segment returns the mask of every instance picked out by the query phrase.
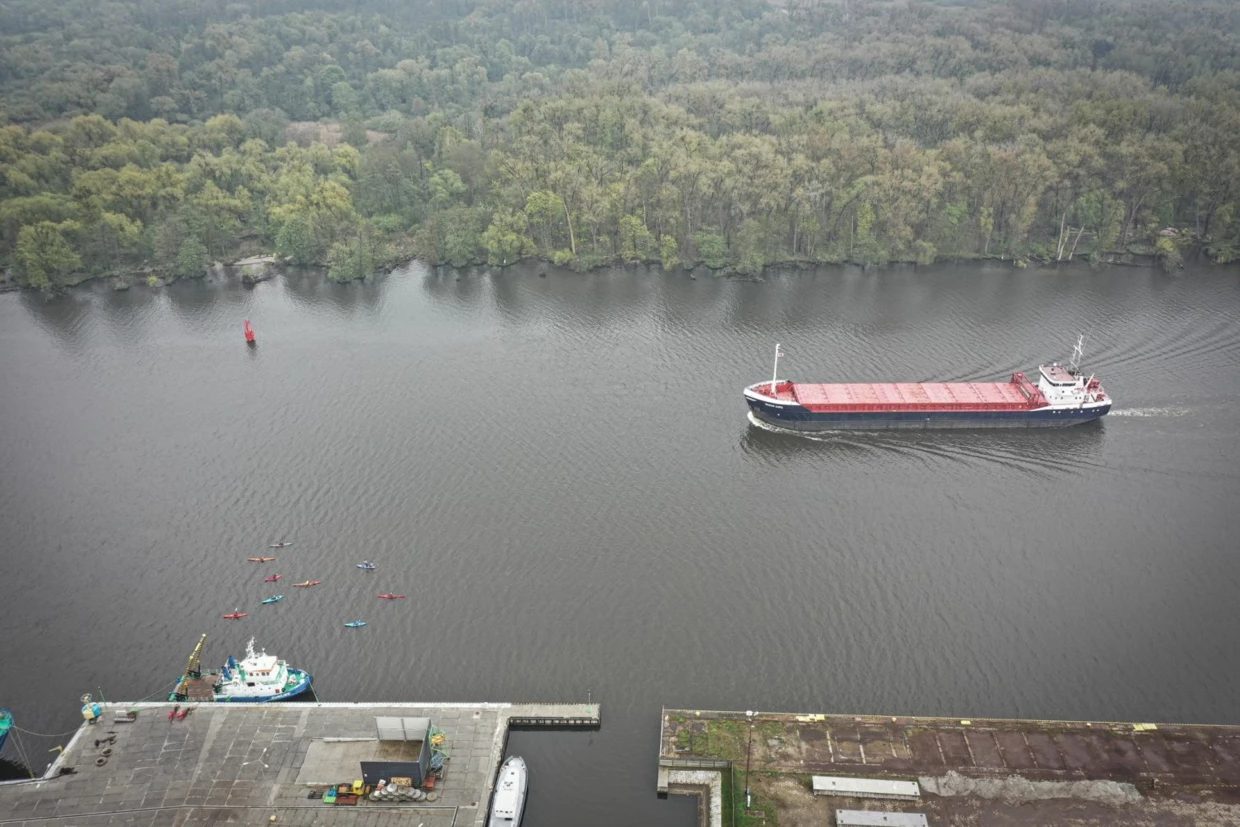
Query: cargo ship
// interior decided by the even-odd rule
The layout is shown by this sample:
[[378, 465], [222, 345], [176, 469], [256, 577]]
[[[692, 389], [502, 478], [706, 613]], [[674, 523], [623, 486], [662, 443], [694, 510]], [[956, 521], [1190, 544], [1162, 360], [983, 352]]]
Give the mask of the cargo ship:
[[784, 352], [777, 344], [772, 381], [747, 386], [743, 394], [755, 420], [780, 428], [806, 432], [854, 430], [1062, 427], [1098, 420], [1110, 411], [1112, 402], [1096, 375], [1087, 375], [1080, 368], [1085, 337], [1079, 338], [1068, 366], [1055, 363], [1040, 366], [1036, 384], [1021, 372], [1013, 373], [1008, 382], [815, 384], [778, 379], [778, 363]]

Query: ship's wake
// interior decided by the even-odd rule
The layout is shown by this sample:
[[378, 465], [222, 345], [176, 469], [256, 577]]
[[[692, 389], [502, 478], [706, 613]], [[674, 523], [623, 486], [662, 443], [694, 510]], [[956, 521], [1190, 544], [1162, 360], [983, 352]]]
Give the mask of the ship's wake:
[[846, 440], [848, 435], [869, 434], [879, 434], [879, 431], [867, 431], [859, 429], [854, 429], [835, 431], [824, 431], [810, 432], [780, 427], [760, 419], [751, 411], [748, 411], [747, 415], [750, 423], [758, 428], [772, 433], [795, 436], [808, 440], [818, 442], [838, 442], [842, 440]]
[[1112, 410], [1109, 414], [1110, 417], [1176, 417], [1188, 414], [1190, 411], [1184, 408], [1170, 407], [1165, 408], [1141, 408]]

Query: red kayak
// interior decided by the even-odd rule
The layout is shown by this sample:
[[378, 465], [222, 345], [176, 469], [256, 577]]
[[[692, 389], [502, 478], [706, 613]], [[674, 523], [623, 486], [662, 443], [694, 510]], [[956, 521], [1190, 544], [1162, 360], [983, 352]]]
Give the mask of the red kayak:
[[240, 619], [246, 617], [248, 613], [242, 612], [235, 612], [222, 615], [224, 619], [232, 619], [230, 620]]
[[280, 574], [276, 574], [271, 576], [266, 577], [263, 582], [276, 582], [284, 576]]
[[387, 593], [377, 595], [378, 598], [388, 600], [404, 599], [406, 595], [399, 595]]

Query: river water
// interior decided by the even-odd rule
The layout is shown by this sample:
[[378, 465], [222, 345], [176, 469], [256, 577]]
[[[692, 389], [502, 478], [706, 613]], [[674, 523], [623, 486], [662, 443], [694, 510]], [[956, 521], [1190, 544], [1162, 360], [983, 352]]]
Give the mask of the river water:
[[[313, 672], [323, 701], [601, 700], [605, 725], [595, 733], [515, 733], [533, 773], [528, 825], [689, 825], [693, 802], [654, 796], [659, 707], [1238, 723], [1240, 611], [1240, 272], [1234, 269], [1021, 271], [977, 266], [778, 274], [756, 284], [623, 269], [580, 275], [539, 268], [439, 273], [414, 265], [370, 284], [342, 286], [295, 274], [247, 290], [231, 283], [181, 283], [163, 291], [83, 289], [52, 300], [17, 294], [0, 296], [0, 555], [0, 699], [27, 729], [54, 734], [76, 726], [81, 692], [129, 701], [165, 691], [202, 631], [214, 664], [256, 632], [274, 652]], [[770, 376], [774, 342], [784, 344], [780, 375], [805, 381], [992, 380], [1068, 355], [1078, 330], [1092, 333], [1085, 367], [1101, 376], [1117, 407], [1103, 422], [1066, 430], [849, 434], [813, 439], [761, 430], [749, 423], [740, 388]], [[283, 572], [284, 603], [262, 607], [262, 572]], [[242, 343], [243, 318], [258, 330], [257, 350]], [[279, 555], [273, 568], [244, 561], [263, 552]], [[325, 581], [317, 590], [287, 587], [307, 577]], [[251, 615], [239, 623], [220, 619], [237, 606]], [[409, 595], [393, 604], [373, 598], [387, 590]], [[364, 558], [378, 563], [373, 576], [353, 567]], [[266, 552], [281, 537], [295, 547]]]

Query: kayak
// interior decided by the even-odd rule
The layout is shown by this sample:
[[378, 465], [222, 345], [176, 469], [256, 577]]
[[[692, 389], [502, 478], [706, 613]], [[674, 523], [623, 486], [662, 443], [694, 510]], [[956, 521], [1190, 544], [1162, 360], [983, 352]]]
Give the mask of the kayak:
[[403, 599], [407, 596], [388, 593], [376, 595], [379, 599], [392, 600]]
[[234, 620], [243, 618], [247, 616], [247, 613], [243, 612], [235, 612], [222, 615], [224, 619], [229, 619]]
[[284, 594], [272, 596], [261, 601], [264, 604], [268, 604], [275, 603], [284, 599]]
[[266, 577], [263, 582], [276, 582], [281, 579], [282, 579], [283, 575], [281, 574], [277, 574]]
[[353, 628], [363, 627], [363, 626], [367, 625], [365, 621], [355, 621], [347, 622], [344, 624], [346, 627]]
[[261, 563], [272, 562], [277, 559], [274, 557], [249, 557], [246, 559], [250, 562]]
[[317, 580], [309, 580], [296, 584], [292, 584], [296, 587], [309, 587], [319, 585], [323, 581]]
[[294, 544], [293, 542], [278, 542], [280, 543], [270, 544], [268, 548], [283, 548], [288, 547]]
[[373, 570], [377, 567], [373, 564], [369, 563], [365, 563], [361, 564], [357, 564], [357, 568], [365, 570]]

